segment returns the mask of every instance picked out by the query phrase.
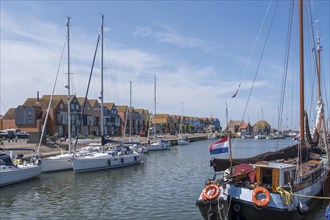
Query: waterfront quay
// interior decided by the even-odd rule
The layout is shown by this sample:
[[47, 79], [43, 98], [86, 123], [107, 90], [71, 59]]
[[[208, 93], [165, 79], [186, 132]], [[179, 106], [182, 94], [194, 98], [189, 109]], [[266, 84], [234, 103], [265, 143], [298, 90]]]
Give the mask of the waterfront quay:
[[[59, 140], [51, 143], [42, 144], [39, 149], [40, 154], [43, 156], [51, 156], [59, 154], [68, 151], [68, 142]], [[5, 148], [10, 148], [14, 147], [35, 149], [33, 150], [38, 151], [38, 144], [34, 143], [29, 143], [28, 139], [16, 139], [12, 140], [8, 140], [2, 141], [0, 147]], [[185, 137], [191, 142], [206, 140], [208, 139], [208, 133], [195, 133], [191, 134], [187, 133], [182, 135]], [[101, 137], [97, 137], [92, 139], [80, 139], [84, 141], [78, 143], [77, 147], [78, 151], [81, 148], [94, 143], [101, 144]], [[171, 142], [171, 146], [177, 145], [177, 136], [168, 134], [167, 135], [163, 135], [161, 139], [167, 140]], [[132, 137], [132, 141], [138, 141], [143, 144], [147, 144], [147, 137], [143, 137], [136, 135]], [[128, 142], [130, 137], [111, 137], [112, 140], [120, 142]], [[217, 137], [219, 137], [222, 135], [220, 133], [216, 133]], [[153, 140], [153, 136], [151, 136], [150, 139]], [[74, 146], [74, 144], [71, 145]], [[28, 156], [30, 155], [25, 155]]]

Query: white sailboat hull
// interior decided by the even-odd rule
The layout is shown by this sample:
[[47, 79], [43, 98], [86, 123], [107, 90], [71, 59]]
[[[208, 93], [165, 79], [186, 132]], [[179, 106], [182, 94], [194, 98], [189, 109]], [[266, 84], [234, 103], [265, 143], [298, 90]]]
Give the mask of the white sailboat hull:
[[20, 182], [39, 176], [41, 173], [41, 167], [42, 166], [29, 164], [27, 165], [10, 166], [2, 165], [0, 167], [0, 186], [3, 186], [12, 184]]
[[178, 145], [185, 145], [189, 144], [189, 140], [182, 139], [178, 139], [177, 142]]
[[142, 154], [133, 154], [117, 156], [112, 156], [111, 154], [105, 153], [99, 153], [101, 154], [97, 154], [84, 157], [74, 158], [72, 161], [73, 169], [75, 173], [92, 171], [99, 170], [103, 170], [116, 168], [128, 166], [133, 165], [140, 163], [144, 160], [144, 155]]
[[54, 156], [47, 158], [41, 159], [41, 162], [42, 172], [54, 172], [61, 171], [72, 170], [73, 169], [72, 164], [72, 155], [70, 154], [62, 154], [60, 155]]
[[166, 150], [170, 149], [170, 145], [169, 143], [161, 142], [157, 142], [150, 144], [148, 147], [149, 151], [153, 151]]

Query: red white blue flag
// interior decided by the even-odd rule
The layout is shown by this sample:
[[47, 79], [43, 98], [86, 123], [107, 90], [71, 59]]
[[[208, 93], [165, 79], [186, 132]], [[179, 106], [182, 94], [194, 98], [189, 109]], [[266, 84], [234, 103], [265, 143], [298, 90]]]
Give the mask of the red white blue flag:
[[300, 133], [294, 137], [293, 140], [293, 141], [298, 142], [300, 141]]
[[209, 150], [211, 155], [216, 154], [227, 153], [229, 150], [229, 144], [228, 137], [225, 137], [221, 139], [209, 146]]
[[235, 92], [234, 95], [230, 98], [232, 98], [236, 97], [239, 91], [241, 84], [239, 84], [238, 88]]

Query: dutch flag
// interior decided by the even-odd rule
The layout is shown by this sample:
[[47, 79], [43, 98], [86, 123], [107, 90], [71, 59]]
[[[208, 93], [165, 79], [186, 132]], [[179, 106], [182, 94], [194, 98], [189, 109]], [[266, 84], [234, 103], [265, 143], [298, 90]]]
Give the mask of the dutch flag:
[[209, 150], [211, 155], [216, 154], [227, 153], [229, 150], [229, 144], [228, 137], [226, 137], [221, 139], [209, 146]]

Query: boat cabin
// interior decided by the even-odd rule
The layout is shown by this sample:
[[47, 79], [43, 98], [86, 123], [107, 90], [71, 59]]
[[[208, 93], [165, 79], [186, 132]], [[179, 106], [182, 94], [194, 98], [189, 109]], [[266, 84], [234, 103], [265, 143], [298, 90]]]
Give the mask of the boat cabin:
[[258, 162], [260, 163], [253, 164], [252, 166], [254, 167], [256, 178], [256, 182], [261, 185], [271, 186], [272, 190], [276, 191], [276, 188], [280, 186], [285, 188], [289, 187], [289, 183], [292, 186], [294, 182], [296, 171], [296, 167], [295, 165], [280, 163]]

